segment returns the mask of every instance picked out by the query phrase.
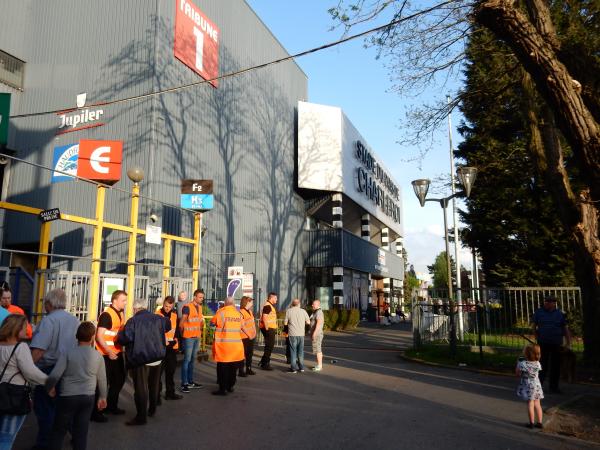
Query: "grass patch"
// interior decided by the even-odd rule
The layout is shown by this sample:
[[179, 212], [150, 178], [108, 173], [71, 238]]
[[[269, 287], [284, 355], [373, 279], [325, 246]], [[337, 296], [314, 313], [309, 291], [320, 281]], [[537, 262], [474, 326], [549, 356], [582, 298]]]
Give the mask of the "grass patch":
[[[482, 334], [482, 346], [511, 348], [521, 350], [529, 343], [526, 339], [512, 330], [508, 330], [506, 333], [500, 334]], [[472, 345], [478, 345], [478, 335], [475, 333], [464, 333], [464, 343]], [[579, 338], [573, 338], [571, 349], [576, 353], [583, 353], [583, 341]], [[524, 333], [531, 341], [535, 341], [535, 337], [531, 334]]]
[[405, 351], [406, 356], [434, 363], [453, 366], [462, 366], [480, 368], [510, 372], [514, 370], [517, 361], [518, 355], [513, 352], [506, 352], [484, 353], [482, 360], [478, 352], [471, 352], [470, 347], [459, 346], [454, 357], [450, 354], [450, 350], [448, 344], [444, 345], [425, 345], [417, 349], [409, 349]]

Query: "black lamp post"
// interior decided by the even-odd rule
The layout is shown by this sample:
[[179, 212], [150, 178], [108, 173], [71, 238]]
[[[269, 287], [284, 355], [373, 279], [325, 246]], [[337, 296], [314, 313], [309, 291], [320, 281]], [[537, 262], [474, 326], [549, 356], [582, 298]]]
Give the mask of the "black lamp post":
[[[454, 355], [456, 351], [456, 333], [454, 321], [453, 300], [453, 295], [449, 249], [449, 242], [447, 220], [447, 211], [448, 202], [457, 196], [458, 193], [442, 198], [426, 198], [430, 184], [430, 179], [418, 179], [411, 182], [413, 189], [422, 207], [429, 201], [435, 202], [439, 202], [443, 210], [446, 257], [447, 268], [448, 290], [450, 313], [450, 337], [451, 353]], [[463, 187], [466, 197], [470, 196], [471, 190], [477, 175], [477, 169], [474, 167], [459, 167], [457, 171], [459, 179]], [[457, 268], [457, 276], [460, 276], [460, 268]]]

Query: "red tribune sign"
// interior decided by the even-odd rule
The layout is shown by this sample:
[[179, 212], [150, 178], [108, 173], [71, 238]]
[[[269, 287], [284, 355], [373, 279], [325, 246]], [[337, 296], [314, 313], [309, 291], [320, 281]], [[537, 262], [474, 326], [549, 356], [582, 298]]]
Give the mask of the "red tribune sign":
[[109, 184], [112, 184], [120, 180], [121, 176], [122, 150], [123, 145], [122, 141], [80, 140], [77, 175], [81, 177]]
[[[175, 34], [174, 45], [174, 56], [195, 72], [205, 79], [209, 80], [217, 77], [219, 73], [218, 57], [219, 53], [219, 28], [205, 16], [203, 12], [193, 3], [189, 0], [176, 0]], [[217, 87], [219, 83], [215, 80], [210, 83]]]

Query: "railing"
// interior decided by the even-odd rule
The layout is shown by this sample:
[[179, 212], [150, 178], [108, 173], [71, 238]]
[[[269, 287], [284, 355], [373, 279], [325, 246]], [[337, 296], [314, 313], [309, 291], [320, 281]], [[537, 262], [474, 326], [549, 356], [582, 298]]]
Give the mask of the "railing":
[[566, 314], [573, 336], [573, 351], [583, 351], [583, 345], [580, 326], [582, 315], [582, 303], [580, 289], [576, 287], [511, 287], [503, 289], [495, 289], [463, 290], [460, 301], [449, 302], [443, 295], [444, 291], [430, 291], [431, 297], [418, 299], [413, 298], [412, 311], [414, 345], [418, 346], [429, 343], [443, 343], [450, 342], [452, 335], [452, 326], [454, 322], [457, 344], [499, 348], [517, 351], [529, 342], [535, 340], [532, 325], [532, 314], [542, 306], [544, 297], [551, 294], [557, 298], [557, 307]]

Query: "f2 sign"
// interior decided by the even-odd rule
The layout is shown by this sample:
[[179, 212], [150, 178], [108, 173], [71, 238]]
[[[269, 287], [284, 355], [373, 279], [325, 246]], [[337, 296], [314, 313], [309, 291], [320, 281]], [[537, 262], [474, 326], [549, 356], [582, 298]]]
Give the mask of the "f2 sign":
[[79, 144], [79, 153], [77, 175], [81, 177], [109, 184], [113, 184], [121, 179], [122, 148], [123, 146], [122, 141], [81, 140]]
[[[219, 36], [220, 32], [218, 27], [206, 17], [202, 11], [190, 0], [175, 0], [176, 6], [174, 52], [174, 56], [199, 75], [206, 80], [210, 80], [218, 76]], [[214, 87], [218, 87], [218, 81], [214, 80], [210, 82]]]

